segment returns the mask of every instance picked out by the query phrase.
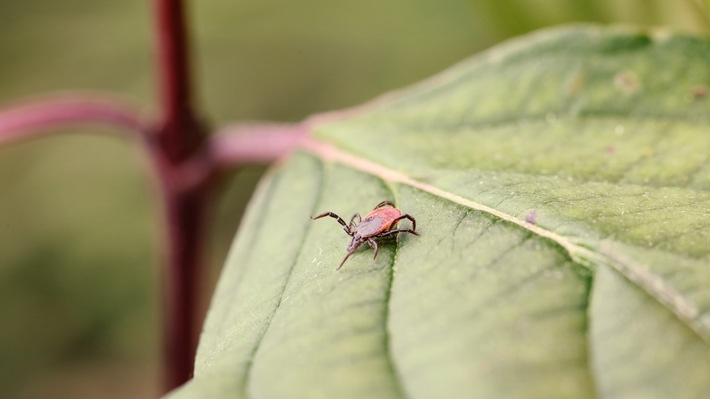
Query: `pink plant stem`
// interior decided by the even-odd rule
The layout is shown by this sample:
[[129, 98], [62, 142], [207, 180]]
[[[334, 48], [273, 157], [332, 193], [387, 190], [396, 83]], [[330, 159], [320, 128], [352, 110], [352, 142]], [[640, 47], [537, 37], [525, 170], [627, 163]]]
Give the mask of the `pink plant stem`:
[[209, 159], [204, 157], [205, 132], [195, 116], [192, 105], [187, 36], [184, 14], [183, 2], [179, 0], [154, 0], [157, 28], [157, 43], [158, 73], [161, 115], [153, 150], [158, 164], [158, 170], [163, 187], [163, 196], [168, 235], [168, 250], [163, 301], [164, 311], [164, 360], [165, 388], [169, 390], [187, 381], [192, 375], [196, 342], [197, 319], [196, 311], [204, 236], [205, 210], [210, 172]]
[[225, 170], [247, 164], [267, 164], [272, 163], [300, 148], [307, 147], [313, 140], [311, 132], [315, 126], [343, 119], [357, 112], [357, 108], [345, 109], [347, 110], [334, 111], [313, 115], [303, 121], [296, 123], [284, 123], [257, 121], [251, 122], [242, 122], [228, 126], [210, 138], [209, 150], [214, 170]]
[[308, 138], [309, 126], [305, 123], [290, 124], [286, 123], [259, 122], [243, 123], [227, 127], [217, 134], [211, 137], [210, 144], [211, 157], [216, 169], [225, 170], [241, 165], [250, 164], [268, 164], [283, 157], [302, 145]]
[[95, 123], [116, 127], [118, 133], [125, 133], [146, 139], [150, 130], [146, 122], [141, 119], [137, 111], [122, 102], [92, 94], [68, 94], [50, 98], [41, 99], [19, 105], [0, 111], [0, 145], [16, 141], [28, 139], [40, 134], [53, 133], [47, 129], [51, 127], [55, 128], [62, 124]]

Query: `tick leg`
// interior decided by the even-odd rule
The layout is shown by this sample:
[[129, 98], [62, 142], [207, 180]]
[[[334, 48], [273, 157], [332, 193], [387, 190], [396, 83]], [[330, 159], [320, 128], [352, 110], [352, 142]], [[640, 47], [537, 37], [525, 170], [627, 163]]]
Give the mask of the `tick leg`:
[[393, 202], [389, 201], [382, 201], [382, 202], [375, 206], [376, 207], [372, 210], [375, 210], [385, 206], [390, 206], [394, 208], [395, 208], [395, 206]]
[[377, 243], [371, 238], [367, 240], [371, 247], [372, 246], [374, 249], [374, 254], [373, 259], [376, 259], [378, 252], [378, 248], [379, 250]]
[[342, 218], [336, 214], [332, 212], [326, 212], [316, 216], [315, 217], [311, 216], [311, 219], [314, 220], [327, 216], [335, 219], [342, 225], [344, 229], [347, 234], [352, 236], [353, 234], [351, 230]]
[[[351, 231], [354, 231], [357, 224], [361, 222], [362, 220], [362, 219], [359, 213], [355, 213], [351, 219], [350, 222], [349, 227]], [[354, 224], [355, 220], [356, 219], [357, 219], [357, 223]]]
[[410, 233], [419, 236], [420, 234], [415, 231], [411, 229], [395, 229], [397, 230], [392, 230], [384, 232], [376, 236], [377, 238], [384, 237], [399, 233]]
[[411, 221], [412, 225], [412, 230], [416, 230], [416, 220], [411, 216], [407, 214], [404, 214], [394, 219], [392, 223], [392, 226], [394, 226], [401, 220], [406, 219]]

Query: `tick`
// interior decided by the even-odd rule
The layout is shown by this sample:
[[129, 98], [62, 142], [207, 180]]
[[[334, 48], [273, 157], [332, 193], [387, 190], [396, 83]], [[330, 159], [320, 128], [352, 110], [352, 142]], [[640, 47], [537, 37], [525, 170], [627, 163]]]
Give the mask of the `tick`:
[[[354, 213], [348, 225], [340, 216], [332, 212], [326, 212], [310, 218], [314, 220], [327, 216], [335, 219], [343, 226], [344, 230], [352, 239], [347, 248], [347, 254], [337, 269], [338, 270], [342, 267], [345, 262], [363, 243], [367, 242], [374, 250], [374, 259], [376, 259], [378, 252], [378, 243], [373, 239], [391, 236], [400, 233], [410, 233], [418, 236], [419, 235], [416, 231], [416, 220], [411, 216], [403, 213], [395, 207], [394, 203], [390, 201], [382, 201], [363, 219], [358, 213]], [[412, 225], [412, 229], [402, 228], [396, 228], [398, 223], [404, 219], [411, 221]]]

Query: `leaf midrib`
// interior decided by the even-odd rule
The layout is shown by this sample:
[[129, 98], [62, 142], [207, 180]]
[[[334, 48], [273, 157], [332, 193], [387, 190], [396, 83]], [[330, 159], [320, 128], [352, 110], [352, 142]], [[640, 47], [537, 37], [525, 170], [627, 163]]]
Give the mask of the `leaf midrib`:
[[331, 144], [313, 139], [304, 142], [304, 149], [323, 160], [342, 164], [377, 177], [388, 183], [402, 184], [415, 188], [464, 207], [483, 212], [524, 229], [538, 236], [551, 241], [565, 250], [573, 261], [593, 271], [597, 265], [606, 265], [620, 274], [674, 314], [704, 342], [710, 346], [710, 334], [702, 323], [697, 320], [697, 307], [669, 285], [660, 277], [629, 259], [625, 261], [593, 250], [566, 237], [496, 209], [415, 179], [401, 172], [393, 170], [372, 161], [341, 150]]

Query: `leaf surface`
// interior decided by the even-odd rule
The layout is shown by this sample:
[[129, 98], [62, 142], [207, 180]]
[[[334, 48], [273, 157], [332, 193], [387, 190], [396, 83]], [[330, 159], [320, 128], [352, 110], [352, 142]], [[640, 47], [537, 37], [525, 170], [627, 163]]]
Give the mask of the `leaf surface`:
[[[665, 33], [580, 26], [546, 31], [506, 44], [464, 62], [427, 82], [377, 100], [346, 120], [320, 126], [308, 148], [272, 170], [256, 193], [219, 283], [200, 342], [195, 379], [174, 393], [175, 398], [221, 397], [266, 398], [700, 398], [710, 390], [710, 268], [710, 143], [707, 90], [710, 83], [710, 41]], [[370, 249], [360, 249], [336, 272], [350, 238], [330, 219], [311, 221], [308, 216], [333, 210], [347, 220], [354, 212], [366, 213], [381, 200], [394, 200], [398, 208], [416, 218], [420, 236], [401, 235], [395, 240], [382, 240], [376, 261]]]

